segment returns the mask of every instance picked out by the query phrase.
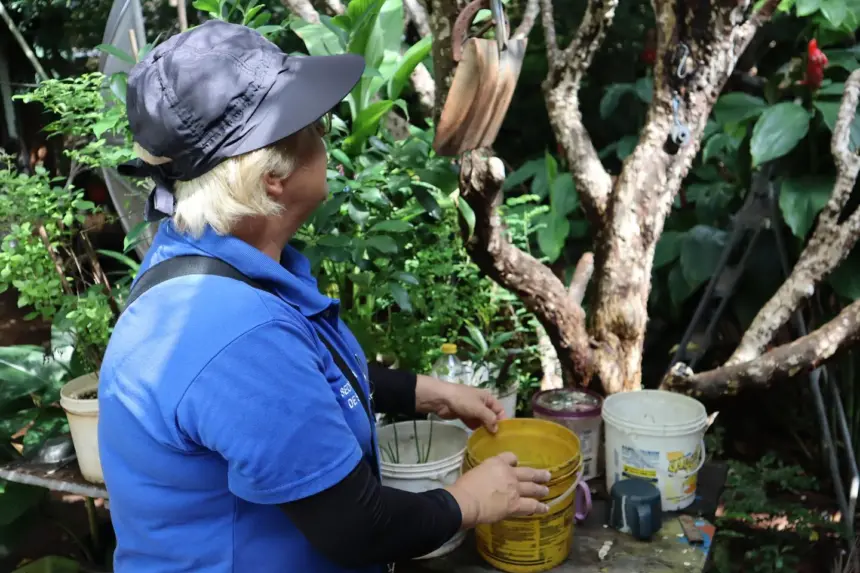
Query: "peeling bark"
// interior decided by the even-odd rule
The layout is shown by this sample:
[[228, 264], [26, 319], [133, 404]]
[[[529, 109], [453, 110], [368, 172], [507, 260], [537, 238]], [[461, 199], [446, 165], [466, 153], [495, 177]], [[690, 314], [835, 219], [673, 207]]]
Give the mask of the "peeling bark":
[[762, 354], [778, 329], [785, 324], [804, 301], [814, 293], [816, 285], [844, 259], [860, 237], [860, 211], [856, 211], [840, 224], [839, 219], [847, 203], [860, 171], [860, 154], [850, 149], [850, 132], [860, 97], [860, 69], [850, 75], [846, 85], [831, 144], [838, 172], [833, 194], [821, 214], [815, 230], [788, 279], [761, 310], [743, 337], [739, 347], [724, 367], [696, 374], [683, 364], [676, 365], [663, 381], [661, 388], [707, 397], [736, 393], [748, 385], [767, 385], [779, 377], [792, 376], [802, 371], [813, 369], [860, 338], [860, 300], [846, 307], [837, 317], [806, 336]]
[[567, 358], [561, 366], [570, 365], [564, 375], [571, 381], [590, 371], [591, 354], [582, 307], [573, 301], [564, 285], [548, 267], [510, 243], [497, 208], [502, 199], [501, 185], [504, 179], [504, 166], [499, 158], [491, 156], [485, 149], [467, 153], [462, 158], [460, 181], [462, 197], [472, 208], [475, 214], [475, 233], [466, 241], [466, 247], [473, 260], [485, 274], [511, 289], [536, 316], [553, 342], [557, 353]]
[[[595, 372], [608, 393], [641, 388], [641, 365], [654, 249], [675, 196], [695, 157], [709, 113], [738, 59], [762, 22], [768, 18], [777, 2], [770, 0], [760, 12], [748, 18], [751, 0], [715, 0], [699, 3], [652, 0], [657, 20], [657, 60], [654, 71], [655, 87], [651, 106], [637, 146], [614, 182], [602, 165], [582, 121], [578, 97], [580, 84], [613, 19], [618, 0], [589, 0], [583, 19], [570, 45], [559, 48], [553, 20], [552, 0], [539, 0], [550, 72], [542, 87], [553, 130], [566, 155], [583, 204], [596, 232], [595, 304], [590, 337], [585, 330], [582, 308], [569, 296], [565, 296], [557, 278], [547, 268], [505, 243], [495, 209], [499, 200], [493, 159], [474, 153], [464, 156], [460, 190], [478, 216], [475, 234], [468, 245], [473, 260], [496, 281], [519, 295], [540, 321], [556, 349], [566, 376], [587, 382]], [[441, 109], [441, 94], [447, 94], [452, 70], [449, 42], [440, 42], [434, 56], [437, 69], [437, 109]], [[455, 1], [433, 0], [432, 27], [448, 39], [456, 11]], [[678, 119], [690, 130], [689, 144], [672, 148], [669, 137], [674, 125], [672, 100], [677, 101]], [[687, 47], [686, 74], [678, 74], [678, 51], [681, 44]]]
[[[551, 340], [543, 327], [538, 325], [537, 333], [538, 343], [538, 350], [540, 357], [543, 376], [541, 383], [541, 390], [555, 389], [563, 387], [562, 368], [556, 351]], [[592, 275], [594, 267], [594, 258], [592, 253], [588, 252], [583, 254], [576, 266], [571, 282], [568, 288], [568, 295], [575, 304], [581, 307], [587, 287]]]
[[435, 82], [436, 86], [434, 116], [434, 124], [437, 125], [452, 81], [456, 65], [453, 59], [452, 44], [451, 40], [453, 27], [459, 13], [465, 4], [465, 0], [430, 0], [430, 28], [434, 38], [432, 51], [433, 57]]
[[848, 306], [835, 318], [811, 333], [792, 342], [776, 348], [748, 362], [722, 367], [706, 372], [695, 374], [682, 363], [678, 363], [666, 377], [660, 388], [680, 392], [685, 392], [700, 398], [714, 398], [724, 395], [731, 395], [748, 386], [766, 386], [781, 378], [788, 377], [816, 368], [840, 351], [860, 340], [860, 300]]
[[408, 20], [414, 24], [420, 36], [424, 37], [432, 34], [429, 22], [429, 18], [426, 10], [419, 0], [403, 0], [403, 7]]
[[845, 84], [845, 89], [831, 143], [832, 152], [837, 166], [837, 178], [833, 192], [827, 204], [820, 214], [815, 231], [800, 256], [791, 274], [774, 295], [761, 309], [744, 335], [739, 346], [726, 364], [733, 365], [749, 361], [760, 355], [771, 341], [776, 333], [814, 292], [817, 284], [833, 271], [852, 249], [860, 236], [860, 211], [856, 211], [840, 225], [839, 220], [860, 172], [860, 157], [849, 149], [851, 125], [854, 119], [860, 94], [860, 70], [855, 70]]
[[589, 217], [598, 229], [602, 225], [607, 200], [612, 188], [612, 183], [609, 175], [604, 168], [582, 122], [578, 92], [582, 78], [601, 43], [613, 19], [618, 0], [600, 0], [589, 2], [583, 19], [571, 44], [562, 52], [557, 44], [552, 0], [541, 0], [541, 9], [549, 69], [549, 74], [543, 86], [547, 108], [556, 139], [564, 150], [584, 206]]
[[319, 13], [318, 13], [309, 0], [282, 0], [283, 5], [292, 13], [298, 16], [303, 20], [310, 23], [316, 24], [320, 23]]
[[[597, 341], [596, 368], [607, 393], [641, 388], [641, 366], [654, 250], [676, 194], [696, 155], [710, 111], [739, 57], [755, 33], [757, 24], [751, 22], [738, 26], [733, 23], [743, 20], [742, 3], [693, 4], [654, 0], [657, 17], [657, 58], [654, 72], [655, 86], [647, 121], [634, 151], [626, 161], [610, 196], [599, 246], [595, 305], [592, 334]], [[670, 136], [673, 125], [673, 101], [676, 97], [679, 103], [678, 118], [690, 131], [689, 143], [679, 148], [672, 146]], [[677, 47], [682, 41], [688, 48], [687, 75], [681, 79], [677, 74]]]

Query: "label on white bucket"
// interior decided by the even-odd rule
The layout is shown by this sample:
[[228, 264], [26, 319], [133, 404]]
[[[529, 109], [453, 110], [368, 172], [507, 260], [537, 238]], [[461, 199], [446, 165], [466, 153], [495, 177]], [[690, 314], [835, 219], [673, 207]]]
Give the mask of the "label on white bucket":
[[[679, 450], [664, 452], [652, 450], [641, 450], [625, 445], [621, 447], [619, 460], [619, 450], [615, 450], [615, 467], [621, 470], [615, 480], [632, 478], [646, 480], [658, 486], [667, 505], [682, 506], [695, 495], [697, 484], [697, 470], [703, 453], [698, 445], [693, 451], [684, 452]], [[659, 468], [663, 468], [663, 480], [658, 475]]]

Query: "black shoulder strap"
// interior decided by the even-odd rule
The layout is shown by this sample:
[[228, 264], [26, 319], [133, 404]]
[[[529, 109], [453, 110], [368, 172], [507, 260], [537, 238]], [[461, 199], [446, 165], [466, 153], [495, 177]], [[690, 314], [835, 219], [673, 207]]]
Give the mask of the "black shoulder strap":
[[[236, 280], [262, 291], [271, 292], [271, 290], [256, 282], [225, 261], [211, 257], [196, 255], [184, 255], [168, 259], [149, 268], [137, 281], [132, 288], [127, 300], [126, 309], [138, 298], [146, 292], [157, 285], [178, 277], [194, 275], [206, 275], [219, 276]], [[343, 358], [328, 339], [318, 332], [321, 340], [330, 353], [336, 365], [351, 384], [354, 391], [359, 398], [373, 426], [375, 422], [372, 411], [363, 389], [356, 375]]]

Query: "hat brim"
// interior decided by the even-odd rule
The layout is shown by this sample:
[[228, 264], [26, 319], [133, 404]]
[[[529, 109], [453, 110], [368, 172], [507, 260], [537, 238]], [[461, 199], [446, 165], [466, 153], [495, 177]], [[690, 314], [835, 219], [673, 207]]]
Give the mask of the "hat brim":
[[292, 57], [287, 58], [288, 67], [280, 73], [269, 91], [243, 128], [244, 134], [229, 155], [236, 156], [266, 147], [297, 132], [313, 123], [330, 111], [347, 96], [359, 81], [365, 69], [365, 59], [353, 53], [340, 55]]

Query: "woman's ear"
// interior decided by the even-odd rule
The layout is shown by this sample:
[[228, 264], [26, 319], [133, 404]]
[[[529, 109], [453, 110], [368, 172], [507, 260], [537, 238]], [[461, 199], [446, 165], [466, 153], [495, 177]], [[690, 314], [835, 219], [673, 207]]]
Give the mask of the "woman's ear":
[[271, 172], [269, 172], [263, 175], [263, 183], [267, 194], [276, 201], [281, 199], [284, 195], [287, 178], [280, 177]]

